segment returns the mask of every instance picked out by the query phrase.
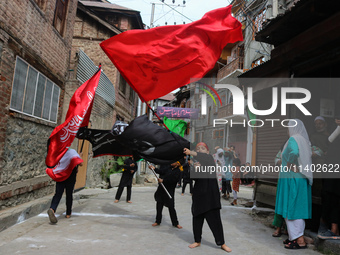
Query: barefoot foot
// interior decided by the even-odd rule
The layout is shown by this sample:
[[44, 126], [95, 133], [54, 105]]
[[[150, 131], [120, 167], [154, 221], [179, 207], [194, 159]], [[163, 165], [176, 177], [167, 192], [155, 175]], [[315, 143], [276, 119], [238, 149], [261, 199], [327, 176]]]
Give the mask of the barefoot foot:
[[125, 201], [128, 203], [132, 203], [132, 201], [128, 200], [130, 201]]
[[119, 201], [120, 200], [115, 200], [114, 203], [118, 203]]
[[159, 226], [161, 224], [159, 224], [155, 222], [155, 223], [152, 224], [152, 226]]
[[180, 225], [175, 226], [176, 228], [180, 229], [184, 228]]
[[194, 248], [199, 247], [201, 243], [198, 243], [196, 242], [191, 244], [187, 247], [191, 248]]
[[224, 243], [221, 247], [221, 249], [227, 252], [231, 252], [232, 251], [231, 248], [230, 248], [225, 244]]

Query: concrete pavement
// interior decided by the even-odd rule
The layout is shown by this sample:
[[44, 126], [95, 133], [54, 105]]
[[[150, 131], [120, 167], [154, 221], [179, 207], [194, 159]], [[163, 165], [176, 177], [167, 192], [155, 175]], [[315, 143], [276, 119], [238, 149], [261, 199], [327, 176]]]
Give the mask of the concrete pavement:
[[[156, 187], [152, 186], [132, 187], [132, 205], [125, 202], [126, 190], [124, 190], [120, 203], [113, 203], [116, 189], [100, 190], [85, 189], [75, 194], [72, 217], [68, 219], [58, 214], [66, 212], [63, 199], [57, 211], [58, 219], [58, 224], [50, 225], [46, 211], [8, 228], [0, 233], [0, 255], [23, 254], [27, 255], [46, 254], [83, 254], [87, 255], [98, 254], [102, 255], [111, 254], [144, 254], [149, 255], [158, 254], [226, 254], [216, 246], [211, 232], [206, 223], [204, 223], [202, 246], [191, 250], [188, 245], [193, 242], [191, 207], [191, 197], [187, 192], [184, 196], [180, 195], [180, 189], [176, 189], [176, 194], [175, 198], [178, 217], [183, 229], [177, 229], [172, 227], [167, 207], [163, 211], [163, 221], [161, 225], [156, 227], [151, 226], [155, 219], [155, 202], [153, 197]], [[222, 208], [221, 213], [224, 229], [226, 244], [233, 249], [232, 254], [308, 254], [321, 254], [309, 248], [305, 250], [291, 251], [284, 248], [282, 242], [287, 237], [271, 238], [273, 230], [254, 220], [250, 215], [251, 209], [240, 206], [231, 206], [228, 201], [222, 200]], [[240, 202], [245, 203], [252, 195], [252, 188], [241, 187], [240, 194]]]

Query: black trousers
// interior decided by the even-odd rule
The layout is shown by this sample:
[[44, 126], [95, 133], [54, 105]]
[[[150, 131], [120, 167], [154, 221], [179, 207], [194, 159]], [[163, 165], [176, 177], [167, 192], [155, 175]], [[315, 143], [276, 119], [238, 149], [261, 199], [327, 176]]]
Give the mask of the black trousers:
[[232, 193], [232, 189], [231, 187], [230, 180], [223, 180], [222, 178], [222, 192], [223, 194], [227, 193], [229, 193], [227, 194]]
[[[123, 192], [124, 186], [119, 186], [117, 191], [115, 199], [118, 200], [120, 200], [121, 196]], [[130, 201], [131, 199], [131, 193], [132, 185], [127, 185], [126, 188], [127, 188], [127, 192], [126, 201]]]
[[180, 173], [180, 177], [177, 184], [178, 184], [179, 188], [182, 184], [183, 174], [182, 170]]
[[185, 189], [187, 184], [189, 184], [190, 190], [191, 195], [192, 193], [193, 185], [192, 181], [189, 182], [183, 181], [182, 189], [182, 193], [185, 193]]
[[214, 209], [199, 215], [193, 217], [193, 228], [194, 238], [195, 242], [200, 243], [202, 238], [202, 231], [204, 220], [205, 218], [208, 224], [208, 225], [212, 232], [215, 239], [216, 244], [220, 246], [224, 244], [225, 243], [224, 238], [223, 228], [220, 215], [220, 209]]
[[323, 191], [325, 192], [322, 192], [322, 218], [329, 224], [333, 223], [340, 224], [340, 197], [333, 193], [327, 192]]
[[56, 211], [58, 206], [64, 192], [65, 189], [66, 191], [66, 215], [71, 215], [72, 209], [73, 199], [73, 195], [74, 187], [76, 180], [77, 169], [75, 169], [67, 180], [61, 182], [57, 182], [56, 185], [56, 190], [54, 196], [53, 196], [50, 208], [54, 210], [55, 213]]
[[[179, 224], [176, 211], [174, 207], [174, 205], [169, 205], [169, 207], [168, 208], [171, 220], [173, 226], [177, 226]], [[162, 212], [164, 205], [164, 203], [162, 202], [156, 202], [156, 223], [160, 224], [162, 219]]]

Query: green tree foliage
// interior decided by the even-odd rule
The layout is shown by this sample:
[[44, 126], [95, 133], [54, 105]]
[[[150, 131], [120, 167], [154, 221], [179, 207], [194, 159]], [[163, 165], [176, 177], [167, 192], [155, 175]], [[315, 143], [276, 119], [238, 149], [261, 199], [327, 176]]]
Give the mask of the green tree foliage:
[[111, 174], [120, 173], [123, 171], [124, 160], [128, 157], [114, 156], [113, 157], [107, 160], [104, 164], [101, 170], [102, 178], [103, 180], [108, 181], [110, 177]]

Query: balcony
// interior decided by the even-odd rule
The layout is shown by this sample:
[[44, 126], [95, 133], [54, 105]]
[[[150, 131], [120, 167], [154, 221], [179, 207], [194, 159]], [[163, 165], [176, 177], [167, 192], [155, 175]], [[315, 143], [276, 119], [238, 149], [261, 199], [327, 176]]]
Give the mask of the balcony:
[[237, 69], [243, 69], [243, 57], [240, 57], [235, 59], [225, 66], [218, 71], [217, 78], [218, 81], [227, 76], [231, 73]]

